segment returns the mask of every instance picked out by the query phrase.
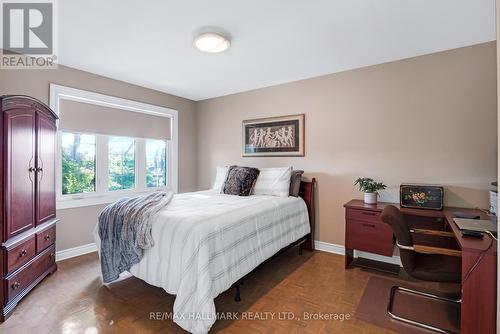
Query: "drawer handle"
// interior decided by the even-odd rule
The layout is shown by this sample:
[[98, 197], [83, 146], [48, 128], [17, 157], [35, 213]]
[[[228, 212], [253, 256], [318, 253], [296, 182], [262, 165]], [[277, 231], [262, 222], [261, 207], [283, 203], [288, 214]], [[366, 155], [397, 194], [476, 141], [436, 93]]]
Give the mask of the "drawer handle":
[[44, 238], [45, 241], [49, 241], [51, 239], [50, 235], [47, 234]]
[[377, 226], [374, 224], [369, 224], [363, 223], [362, 225], [366, 227], [374, 228]]
[[25, 257], [27, 255], [27, 251], [24, 249], [20, 252], [19, 256], [21, 257]]
[[12, 289], [15, 290], [20, 289], [18, 288], [22, 285], [20, 283], [16, 281], [16, 282], [11, 285]]
[[376, 214], [377, 213], [371, 212], [362, 211], [363, 216], [364, 215], [375, 216]]

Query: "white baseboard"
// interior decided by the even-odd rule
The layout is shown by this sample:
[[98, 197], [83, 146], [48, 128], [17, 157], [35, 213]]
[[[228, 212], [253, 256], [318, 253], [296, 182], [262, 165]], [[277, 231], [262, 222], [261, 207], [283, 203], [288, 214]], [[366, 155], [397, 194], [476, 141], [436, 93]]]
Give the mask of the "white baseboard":
[[[354, 257], [360, 257], [368, 259], [397, 265], [401, 266], [400, 256], [395, 256], [389, 257], [371, 253], [354, 250]], [[318, 250], [340, 255], [345, 255], [345, 247], [341, 245], [330, 243], [325, 242], [316, 240], [315, 243], [315, 248]]]
[[96, 243], [91, 243], [85, 245], [79, 246], [72, 248], [59, 251], [56, 252], [56, 262], [75, 257], [93, 252], [98, 251]]
[[345, 250], [344, 246], [336, 244], [329, 243], [317, 240], [315, 240], [315, 249], [335, 254], [341, 255], [345, 255]]

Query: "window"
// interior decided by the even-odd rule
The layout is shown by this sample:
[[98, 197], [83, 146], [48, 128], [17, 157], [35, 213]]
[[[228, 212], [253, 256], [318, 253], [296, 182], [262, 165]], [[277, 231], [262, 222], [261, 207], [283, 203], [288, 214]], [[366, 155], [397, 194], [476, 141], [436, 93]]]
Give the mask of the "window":
[[133, 138], [121, 137], [109, 137], [108, 142], [108, 186], [109, 190], [115, 190], [130, 189], [135, 187], [135, 141]]
[[146, 185], [148, 188], [155, 187], [162, 187], [167, 185], [166, 181], [167, 179], [167, 156], [166, 141], [150, 139], [146, 140]]
[[77, 132], [61, 131], [60, 136], [61, 158], [61, 172], [62, 196], [72, 199], [102, 196], [115, 193], [119, 196], [128, 195], [132, 192], [142, 192], [152, 189], [165, 189], [168, 184], [168, 170], [169, 162], [167, 156], [169, 142], [165, 140], [78, 133]]
[[62, 158], [62, 194], [71, 194], [95, 192], [96, 168], [96, 144], [94, 135], [82, 134], [76, 133], [62, 132], [61, 138]]
[[168, 189], [177, 192], [178, 111], [172, 109], [62, 86], [50, 84], [50, 106], [59, 117], [58, 126], [58, 160], [56, 177], [57, 197], [57, 208], [61, 209], [91, 205], [111, 203], [124, 196], [133, 196], [153, 190]]

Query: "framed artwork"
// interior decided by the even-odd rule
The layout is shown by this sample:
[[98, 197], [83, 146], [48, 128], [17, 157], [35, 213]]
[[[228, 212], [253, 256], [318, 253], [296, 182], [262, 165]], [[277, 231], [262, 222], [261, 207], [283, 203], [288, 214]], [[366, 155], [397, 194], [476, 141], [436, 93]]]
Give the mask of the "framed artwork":
[[304, 156], [304, 114], [294, 115], [257, 119], [243, 121], [243, 126], [242, 130], [243, 136], [243, 157], [254, 156]]

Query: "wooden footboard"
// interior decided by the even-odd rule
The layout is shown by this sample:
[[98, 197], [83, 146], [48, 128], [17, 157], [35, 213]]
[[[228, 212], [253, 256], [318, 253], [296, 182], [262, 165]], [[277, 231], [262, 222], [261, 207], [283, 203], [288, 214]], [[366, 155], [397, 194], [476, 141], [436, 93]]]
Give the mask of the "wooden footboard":
[[304, 244], [304, 249], [313, 251], [315, 248], [314, 244], [315, 226], [315, 193], [316, 181], [313, 177], [311, 181], [302, 181], [300, 187], [299, 196], [303, 199], [306, 204], [308, 210], [310, 227], [311, 231], [309, 235], [306, 236], [306, 240]]

